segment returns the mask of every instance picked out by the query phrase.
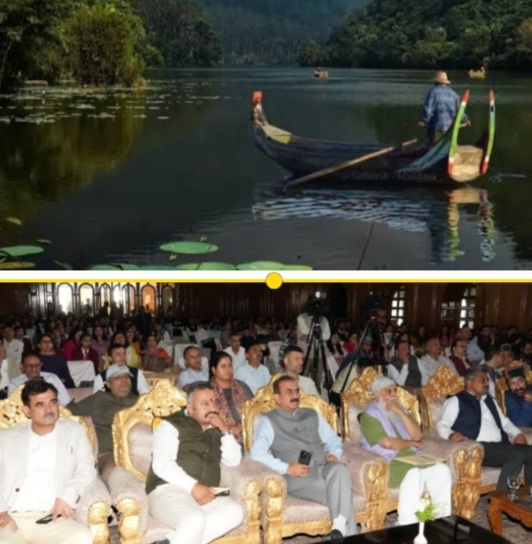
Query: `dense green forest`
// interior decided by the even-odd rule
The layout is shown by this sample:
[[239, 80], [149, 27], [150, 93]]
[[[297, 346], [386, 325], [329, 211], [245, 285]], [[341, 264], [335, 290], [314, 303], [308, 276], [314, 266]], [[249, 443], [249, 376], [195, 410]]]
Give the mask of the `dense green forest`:
[[364, 6], [354, 9], [332, 33], [322, 46], [310, 41], [301, 49], [298, 60], [301, 65], [326, 64], [330, 66], [391, 67], [431, 68], [442, 67], [476, 68], [481, 65], [492, 68], [523, 69], [532, 67], [532, 0], [372, 0]]
[[214, 28], [220, 38], [224, 53], [224, 62], [228, 64], [259, 63], [269, 64], [282, 63], [287, 64], [294, 63], [299, 50], [307, 40], [323, 41], [328, 37], [335, 26], [339, 25], [345, 15], [355, 6], [359, 5], [364, 0], [200, 0], [206, 8], [213, 22]]

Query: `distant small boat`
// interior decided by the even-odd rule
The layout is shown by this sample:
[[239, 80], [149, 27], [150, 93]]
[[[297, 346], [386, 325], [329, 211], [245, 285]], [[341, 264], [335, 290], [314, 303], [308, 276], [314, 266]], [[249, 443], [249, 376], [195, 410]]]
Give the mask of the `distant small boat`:
[[389, 148], [390, 152], [379, 154], [382, 150], [388, 151], [385, 145], [374, 143], [329, 141], [303, 138], [268, 123], [262, 107], [262, 93], [258, 91], [253, 93], [252, 126], [255, 145], [269, 157], [286, 169], [296, 178], [309, 175], [356, 159], [375, 154], [379, 156], [335, 172], [322, 179], [353, 182], [394, 182], [425, 183], [466, 182], [474, 180], [487, 172], [494, 140], [495, 124], [495, 105], [493, 92], [490, 90], [490, 104], [489, 127], [476, 145], [458, 145], [458, 138], [460, 124], [457, 120], [462, 118], [469, 96], [469, 90], [465, 93], [460, 109], [453, 124], [444, 136], [432, 146], [420, 144], [404, 146], [400, 144]]
[[469, 70], [468, 73], [469, 78], [474, 79], [485, 79], [486, 77], [486, 71], [483, 65], [479, 70]]
[[314, 74], [313, 74], [315, 78], [322, 79], [328, 78], [329, 74], [328, 71], [321, 68], [317, 68], [314, 70]]

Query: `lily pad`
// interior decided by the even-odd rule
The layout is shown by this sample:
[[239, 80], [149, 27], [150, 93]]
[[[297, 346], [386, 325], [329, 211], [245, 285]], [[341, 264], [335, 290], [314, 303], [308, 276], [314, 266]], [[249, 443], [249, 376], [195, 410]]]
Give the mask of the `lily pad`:
[[48, 239], [36, 239], [35, 242], [36, 242], [43, 245], [51, 245], [52, 243], [52, 241]]
[[177, 266], [174, 270], [236, 270], [236, 266], [230, 263], [218, 262], [207, 262], [203, 263], [188, 263]]
[[150, 270], [154, 271], [163, 270], [175, 270], [175, 267], [170, 265], [144, 265], [136, 267], [139, 270]]
[[94, 265], [89, 269], [93, 270], [138, 270], [139, 266], [135, 264], [123, 263], [111, 263], [107, 264]]
[[173, 242], [161, 245], [160, 250], [178, 254], [204, 254], [214, 252], [218, 250], [218, 246], [212, 244], [201, 242], [186, 242]]
[[19, 218], [10, 216], [10, 217], [5, 218], [5, 221], [16, 225], [18, 226], [22, 226], [22, 222]]
[[5, 270], [26, 269], [35, 268], [36, 264], [31, 262], [17, 261], [3, 261], [5, 262], [0, 262], [0, 268], [1, 270]]
[[43, 248], [38, 246], [24, 245], [20, 245], [18, 246], [12, 246], [0, 248], [0, 254], [4, 253], [11, 257], [18, 257], [22, 256], [42, 253], [44, 250]]
[[237, 270], [283, 270], [285, 265], [279, 262], [269, 261], [254, 261], [256, 262], [243, 263], [236, 266]]
[[296, 271], [313, 270], [313, 267], [312, 267], [308, 265], [300, 264], [296, 264], [294, 265], [284, 265], [283, 269], [281, 270], [292, 271]]

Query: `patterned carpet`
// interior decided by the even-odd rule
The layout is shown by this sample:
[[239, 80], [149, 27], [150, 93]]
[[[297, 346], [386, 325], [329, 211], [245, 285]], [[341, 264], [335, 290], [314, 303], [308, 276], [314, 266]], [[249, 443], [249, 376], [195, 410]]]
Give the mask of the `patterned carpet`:
[[[519, 522], [511, 519], [503, 514], [503, 536], [507, 539], [516, 544], [529, 544], [532, 539], [532, 529], [527, 529]], [[477, 507], [475, 516], [472, 521], [477, 524], [489, 530], [489, 526], [487, 514], [488, 508], [488, 501], [487, 496], [482, 496]], [[302, 535], [283, 540], [283, 544], [315, 544], [323, 540], [323, 537], [312, 538]], [[116, 525], [111, 528], [111, 537], [110, 544], [120, 544], [117, 527]], [[396, 513], [392, 513], [387, 516], [386, 525], [388, 527], [394, 526], [397, 518]]]

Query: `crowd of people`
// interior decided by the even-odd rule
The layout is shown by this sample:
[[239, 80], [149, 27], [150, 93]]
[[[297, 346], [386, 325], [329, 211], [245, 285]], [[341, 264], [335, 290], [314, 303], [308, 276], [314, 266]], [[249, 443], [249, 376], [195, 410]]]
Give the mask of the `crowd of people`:
[[[8, 316], [0, 320], [0, 388], [4, 397], [23, 384], [22, 398], [28, 421], [23, 430], [0, 431], [0, 476], [13, 484], [0, 489], [0, 541], [12, 543], [31, 541], [39, 530], [39, 542], [85, 542], [88, 537], [83, 526], [73, 528], [73, 511], [78, 495], [96, 474], [106, 483], [114, 467], [112, 424], [114, 414], [136, 403], [138, 396], [151, 390], [144, 372], [161, 372], [176, 365], [176, 339], [188, 339], [177, 374], [177, 386], [187, 393], [187, 409], [154, 422], [153, 457], [146, 485], [150, 514], [172, 528], [165, 541], [208, 543], [241, 524], [244, 515], [241, 506], [230, 497], [218, 495], [221, 465], [238, 466], [243, 454], [242, 406], [278, 373], [283, 374], [272, 385], [277, 408], [258, 420], [249, 455], [285, 477], [289, 494], [328, 506], [332, 522], [331, 541], [336, 543], [357, 532], [353, 510], [351, 476], [343, 460], [347, 454], [341, 439], [317, 411], [300, 407], [300, 391], [328, 399], [328, 390], [302, 373], [310, 331], [305, 316], [283, 322], [273, 318], [170, 321], [155, 318], [144, 308], [133, 316], [89, 315], [60, 315], [41, 318]], [[502, 468], [497, 489], [506, 488], [506, 477], [523, 469], [526, 482], [532, 485], [532, 448], [519, 428], [532, 426], [532, 391], [525, 380], [532, 357], [532, 339], [514, 327], [481, 326], [476, 330], [443, 326], [433, 335], [423, 326], [412, 332], [404, 325], [375, 323], [359, 332], [347, 320], [320, 320], [326, 356], [337, 363], [330, 400], [370, 365], [378, 369], [381, 376], [370, 386], [373, 399], [359, 419], [362, 447], [384, 457], [390, 464], [389, 486], [399, 490], [398, 524], [415, 522], [416, 499], [427, 490], [438, 506], [439, 517], [451, 514], [451, 472], [442, 462], [420, 467], [401, 460], [419, 454], [423, 445], [423, 431], [396, 399], [398, 386], [417, 394], [442, 364], [464, 380], [465, 390], [447, 400], [436, 428], [441, 438], [455, 442], [471, 438], [484, 444], [483, 465]], [[92, 460], [81, 431], [63, 431], [74, 425], [58, 419], [58, 406], [65, 405], [74, 415], [91, 416], [98, 440], [97, 458]], [[72, 361], [91, 370], [93, 379], [77, 382], [86, 393], [83, 399], [72, 400], [76, 385], [69, 371]], [[507, 381], [506, 416], [495, 401], [495, 381], [503, 375]], [[69, 462], [57, 474], [54, 468], [64, 447], [70, 448]], [[52, 513], [53, 524], [34, 524], [47, 513]], [[13, 460], [13, 447], [21, 454]]]

